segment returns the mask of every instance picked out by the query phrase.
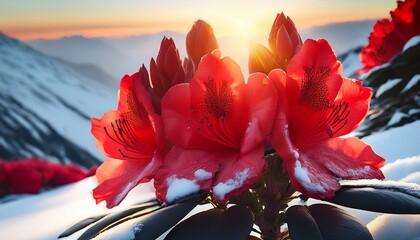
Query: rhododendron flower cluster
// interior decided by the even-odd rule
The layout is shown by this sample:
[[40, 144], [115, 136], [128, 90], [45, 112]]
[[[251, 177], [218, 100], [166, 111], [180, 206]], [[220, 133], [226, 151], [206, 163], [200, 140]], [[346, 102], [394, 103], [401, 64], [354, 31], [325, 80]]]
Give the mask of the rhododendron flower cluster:
[[36, 158], [28, 158], [28, 159], [9, 161], [0, 160], [0, 197], [9, 194], [21, 194], [28, 193], [32, 194], [39, 193], [42, 189], [50, 187], [62, 185], [78, 181], [95, 174], [96, 167], [86, 171], [85, 171], [74, 165], [65, 165], [53, 163], [50, 163], [44, 160]]
[[378, 21], [374, 26], [369, 38], [369, 44], [363, 48], [360, 57], [363, 67], [359, 72], [360, 73], [368, 71], [374, 67], [388, 62], [402, 51], [403, 47], [408, 40], [415, 36], [420, 34], [420, 1], [414, 0], [407, 0], [403, 1], [398, 1], [397, 6], [394, 10], [390, 12], [391, 19], [386, 18]]
[[341, 65], [326, 40], [307, 40], [303, 43], [291, 19], [280, 13], [274, 22], [269, 39], [269, 50], [258, 44], [259, 51], [251, 51], [249, 65], [251, 74], [245, 78], [239, 66], [231, 57], [223, 57], [210, 25], [201, 20], [197, 21], [187, 36], [186, 44], [188, 57], [182, 61], [172, 39], [163, 38], [156, 61], [152, 59], [150, 65], [150, 77], [144, 64], [134, 75], [122, 77], [118, 99], [118, 108], [107, 113], [100, 119], [92, 118], [92, 134], [96, 137], [98, 147], [108, 158], [99, 168], [96, 174], [99, 184], [92, 193], [97, 202], [106, 201], [109, 208], [118, 205], [132, 188], [141, 183], [154, 179], [156, 195], [160, 202], [173, 202], [183, 197], [199, 192], [211, 192], [214, 201], [223, 204], [247, 190], [260, 179], [267, 167], [266, 152], [275, 152], [281, 159], [295, 189], [309, 196], [319, 198], [331, 198], [340, 187], [339, 179], [384, 179], [379, 169], [384, 163], [384, 159], [377, 155], [370, 146], [355, 138], [338, 138], [353, 131], [367, 114], [372, 93], [357, 80], [343, 78]]

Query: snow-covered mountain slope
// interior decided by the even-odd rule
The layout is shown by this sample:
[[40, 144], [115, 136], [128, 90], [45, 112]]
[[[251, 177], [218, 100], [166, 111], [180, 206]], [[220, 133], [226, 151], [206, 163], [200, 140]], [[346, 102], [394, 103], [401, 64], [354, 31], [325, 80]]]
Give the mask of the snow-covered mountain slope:
[[16, 159], [28, 157], [40, 157], [52, 162], [73, 163], [86, 167], [97, 165], [103, 157], [96, 149], [94, 140], [90, 133], [90, 120], [91, 116], [100, 117], [104, 112], [116, 107], [115, 101], [116, 91], [100, 82], [78, 74], [70, 68], [63, 64], [34, 50], [26, 45], [5, 35], [0, 34], [0, 111], [1, 115], [0, 122], [0, 158], [7, 159]]

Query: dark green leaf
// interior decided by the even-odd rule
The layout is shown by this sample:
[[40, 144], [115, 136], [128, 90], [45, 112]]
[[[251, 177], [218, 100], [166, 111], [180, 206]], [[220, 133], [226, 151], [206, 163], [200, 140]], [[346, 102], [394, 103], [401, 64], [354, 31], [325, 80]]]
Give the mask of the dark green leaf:
[[137, 225], [141, 226], [140, 230], [135, 231], [135, 240], [156, 239], [165, 232], [176, 224], [185, 216], [204, 199], [207, 195], [207, 193], [203, 194], [200, 194], [180, 201], [172, 205], [164, 207], [150, 215], [142, 219]]
[[326, 201], [353, 208], [385, 213], [406, 214], [420, 214], [420, 198], [394, 186], [394, 188], [381, 188], [378, 186], [355, 186], [345, 185], [338, 191], [336, 193], [335, 197], [331, 199], [326, 199]]
[[236, 205], [229, 208], [225, 211], [221, 209], [213, 209], [196, 214], [182, 222], [172, 229], [165, 239], [168, 240], [193, 240], [197, 239], [204, 240], [211, 240], [215, 239], [222, 240], [242, 240], [248, 238], [253, 226], [253, 216], [250, 210], [245, 207]]
[[100, 233], [111, 227], [116, 225], [116, 223], [120, 223], [122, 219], [124, 219], [128, 216], [143, 211], [146, 213], [158, 208], [158, 203], [155, 199], [147, 202], [130, 207], [121, 211], [109, 214], [105, 216], [94, 224], [83, 233], [77, 240], [87, 240], [93, 238]]
[[[309, 211], [313, 218], [316, 222], [324, 240], [338, 240], [336, 239], [345, 240], [372, 240], [373, 238], [369, 231], [359, 220], [342, 209], [336, 207], [331, 205], [321, 204], [316, 204], [308, 207]], [[313, 239], [312, 237], [308, 239]]]
[[104, 215], [96, 216], [94, 217], [90, 217], [79, 222], [75, 224], [68, 229], [61, 233], [58, 238], [60, 238], [67, 237], [80, 230], [97, 221], [106, 216], [106, 214]]
[[295, 205], [287, 209], [286, 214], [288, 228], [291, 239], [296, 240], [305, 240], [309, 239], [316, 240], [323, 240], [320, 230], [319, 231], [318, 226], [307, 207]]

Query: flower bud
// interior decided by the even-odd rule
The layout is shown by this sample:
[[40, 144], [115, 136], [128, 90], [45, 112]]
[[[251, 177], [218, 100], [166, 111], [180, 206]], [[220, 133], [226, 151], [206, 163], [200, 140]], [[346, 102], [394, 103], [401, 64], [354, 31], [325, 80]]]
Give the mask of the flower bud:
[[162, 98], [163, 96], [169, 88], [179, 83], [185, 82], [185, 73], [182, 66], [182, 62], [180, 58], [179, 53], [172, 38], [168, 38], [164, 37], [162, 40], [159, 52], [156, 61], [152, 58], [150, 64], [150, 76], [153, 88], [158, 97]]
[[270, 49], [274, 55], [277, 62], [280, 68], [285, 69], [285, 68], [290, 60], [297, 52], [302, 46], [302, 41], [300, 36], [292, 20], [288, 17], [287, 17], [282, 13], [277, 15], [272, 27], [269, 38], [269, 45]]
[[194, 65], [194, 69], [196, 70], [201, 59], [205, 55], [212, 52], [214, 49], [218, 49], [218, 44], [213, 31], [212, 27], [203, 20], [199, 20], [195, 22], [192, 28], [189, 32], [186, 37], [186, 46], [188, 57], [193, 60]]
[[270, 50], [260, 44], [254, 43], [251, 47], [248, 63], [249, 74], [250, 73], [260, 72], [264, 73], [268, 75], [270, 71], [278, 67], [274, 56], [270, 51]]

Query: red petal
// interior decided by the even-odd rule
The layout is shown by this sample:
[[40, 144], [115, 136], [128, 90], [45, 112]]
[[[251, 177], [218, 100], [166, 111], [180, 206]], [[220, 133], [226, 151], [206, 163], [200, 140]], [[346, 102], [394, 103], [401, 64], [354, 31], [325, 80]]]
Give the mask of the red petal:
[[304, 149], [295, 150], [294, 155], [294, 159], [289, 158], [285, 163], [291, 177], [292, 182], [298, 190], [313, 197], [322, 198], [328, 198], [334, 196], [335, 191], [339, 189], [338, 178], [343, 179], [383, 179], [384, 177], [382, 173], [378, 168], [384, 165], [385, 160], [376, 154], [370, 146], [356, 138], [335, 138], [327, 141], [323, 141]]
[[162, 202], [171, 202], [199, 191], [207, 191], [211, 188], [215, 172], [218, 170], [219, 166], [218, 162], [220, 156], [211, 154], [200, 150], [186, 150], [175, 146], [167, 155], [162, 166], [154, 177], [156, 193], [158, 200]]
[[381, 65], [390, 61], [394, 55], [401, 51], [404, 42], [401, 41], [400, 37], [396, 35], [395, 27], [394, 23], [386, 19], [382, 19], [375, 24], [372, 32], [369, 37], [369, 44], [363, 48], [361, 52], [360, 57], [361, 62], [364, 66], [360, 73], [365, 72], [376, 66]]
[[115, 110], [104, 114], [104, 116], [100, 119], [92, 118], [92, 127], [91, 131], [96, 139], [96, 145], [98, 149], [108, 157], [118, 159], [122, 159], [126, 157], [124, 156], [129, 156], [130, 159], [147, 160], [152, 158], [157, 147], [155, 140], [155, 134], [151, 128], [146, 128], [145, 131], [139, 132], [138, 138], [139, 139], [135, 141], [140, 141], [144, 143], [138, 150], [137, 146], [129, 147], [127, 149], [126, 143], [120, 140], [121, 137], [117, 134], [118, 130], [115, 124], [115, 121], [121, 119], [121, 113], [117, 110]]
[[246, 152], [250, 151], [257, 146], [261, 144], [264, 140], [271, 132], [275, 114], [276, 112], [272, 110], [277, 108], [277, 91], [272, 83], [265, 74], [254, 74], [249, 77], [246, 85], [248, 104], [249, 120], [244, 137], [242, 141], [241, 152]]
[[282, 69], [286, 69], [285, 68], [291, 59], [294, 53], [294, 46], [292, 45], [292, 41], [284, 25], [282, 25], [279, 29], [277, 35], [276, 44], [277, 48], [276, 46], [277, 51], [275, 53], [277, 61]]
[[165, 124], [165, 129], [169, 138], [180, 146], [198, 149], [224, 149], [228, 148], [239, 149], [241, 141], [249, 120], [244, 114], [247, 114], [244, 98], [240, 96], [244, 91], [245, 86], [240, 68], [234, 61], [228, 58], [221, 59], [214, 53], [203, 58], [195, 75], [189, 84], [176, 86], [169, 90], [165, 97], [162, 100], [162, 114]]
[[314, 109], [318, 110], [325, 109], [336, 97], [339, 89], [342, 83], [342, 76], [341, 78], [342, 68], [341, 63], [337, 61], [335, 54], [328, 43], [328, 42], [322, 39], [316, 41], [308, 38], [304, 43], [301, 49], [292, 59], [287, 68], [287, 72], [288, 76], [297, 81], [301, 90], [299, 98], [300, 103], [304, 104]]
[[120, 86], [118, 109], [107, 113], [100, 119], [92, 118], [92, 133], [95, 137], [97, 141], [97, 146], [103, 153], [109, 157], [117, 159], [146, 159], [150, 160], [153, 156], [155, 151], [162, 145], [164, 137], [161, 119], [154, 111], [149, 93], [140, 78], [140, 73], [137, 73], [132, 76], [127, 75], [122, 78]]
[[340, 187], [340, 185], [336, 179], [321, 163], [317, 162], [313, 155], [309, 155], [304, 152], [300, 151], [300, 154], [295, 150], [295, 157], [289, 158], [285, 158], [279, 154], [284, 161], [283, 163], [290, 176], [290, 180], [294, 188], [298, 191], [311, 197], [320, 199], [333, 197], [335, 193]]
[[156, 156], [149, 162], [145, 162], [109, 159], [107, 160], [97, 169], [96, 174], [99, 184], [93, 191], [93, 195], [97, 203], [105, 200], [107, 203], [107, 208], [111, 208], [119, 204], [123, 200], [130, 190], [142, 182], [146, 182], [150, 180], [161, 164], [162, 161], [160, 157]]
[[356, 129], [365, 117], [369, 109], [369, 105], [372, 94], [371, 89], [363, 87], [361, 82], [357, 80], [347, 79], [345, 78], [341, 87], [339, 93], [335, 102], [333, 103], [338, 106], [341, 102], [348, 103], [346, 111], [348, 111], [348, 114], [344, 121], [333, 128], [333, 137], [346, 135]]
[[197, 134], [196, 131], [198, 129], [191, 127], [191, 118], [190, 89], [189, 84], [180, 84], [171, 88], [170, 88], [166, 94], [162, 99], [162, 119], [164, 123], [165, 132], [168, 138], [175, 144], [186, 148], [189, 144], [193, 135]]
[[232, 197], [240, 194], [245, 191], [260, 178], [264, 170], [265, 170], [266, 162], [264, 158], [264, 144], [261, 144], [251, 151], [246, 153], [226, 155], [221, 162], [221, 170], [218, 172], [216, 180], [213, 187], [213, 195], [218, 202], [225, 203]]

